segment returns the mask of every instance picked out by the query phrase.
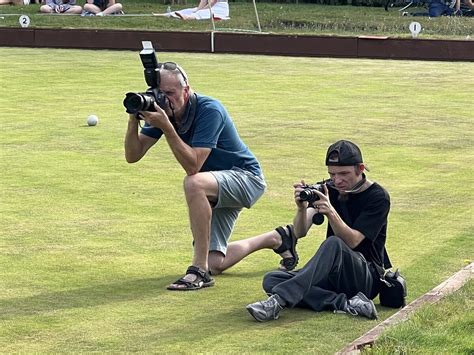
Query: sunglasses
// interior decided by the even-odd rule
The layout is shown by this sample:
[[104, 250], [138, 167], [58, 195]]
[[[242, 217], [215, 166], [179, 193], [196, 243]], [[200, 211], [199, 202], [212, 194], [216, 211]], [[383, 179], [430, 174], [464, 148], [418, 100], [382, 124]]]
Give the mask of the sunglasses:
[[159, 68], [162, 69], [170, 71], [174, 71], [176, 70], [180, 73], [184, 80], [186, 85], [188, 84], [188, 81], [186, 76], [184, 73], [180, 68], [175, 62], [166, 62], [162, 63], [159, 63]]

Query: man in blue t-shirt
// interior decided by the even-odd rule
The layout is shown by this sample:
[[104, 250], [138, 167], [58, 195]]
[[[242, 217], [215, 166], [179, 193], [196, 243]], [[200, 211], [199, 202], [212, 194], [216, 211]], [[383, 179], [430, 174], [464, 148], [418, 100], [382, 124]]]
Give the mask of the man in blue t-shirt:
[[[315, 311], [330, 310], [373, 319], [377, 317], [377, 312], [372, 300], [380, 292], [380, 279], [384, 272], [384, 268], [390, 268], [391, 264], [385, 249], [388, 216], [390, 208], [390, 198], [386, 190], [380, 185], [367, 179], [365, 175], [366, 166], [363, 162], [360, 149], [351, 141], [341, 140], [328, 147], [326, 159], [330, 180], [308, 191], [304, 181], [295, 184], [295, 200], [297, 211], [293, 224], [280, 232], [287, 234], [289, 230], [298, 238], [304, 237], [314, 223], [321, 224], [324, 215], [328, 219], [326, 238], [314, 255], [302, 269], [297, 271], [277, 271], [266, 273], [263, 282], [263, 288], [270, 297], [266, 300], [249, 304], [246, 308], [257, 321], [265, 321], [277, 319], [281, 310], [285, 308], [301, 307], [311, 309]], [[306, 198], [315, 194], [315, 198]], [[306, 194], [300, 194], [304, 189]]]
[[[127, 162], [132, 163], [139, 161], [153, 145], [164, 137], [176, 159], [185, 171], [184, 190], [187, 203], [194, 246], [194, 254], [192, 263], [183, 277], [167, 287], [171, 290], [193, 290], [214, 285], [214, 280], [211, 275], [217, 275], [238, 262], [250, 253], [264, 248], [273, 249], [283, 256], [292, 256], [288, 246], [288, 241], [284, 242], [280, 236], [259, 236], [227, 244], [242, 207], [249, 208], [264, 194], [266, 185], [260, 165], [255, 156], [242, 141], [231, 118], [222, 104], [217, 100], [194, 93], [189, 85], [189, 81], [183, 69], [173, 62], [161, 63], [160, 76], [160, 90], [166, 97], [167, 103], [164, 110], [155, 104], [154, 108], [156, 112], [141, 111], [136, 115], [130, 114], [125, 140], [125, 153]], [[145, 126], [140, 130], [139, 119], [144, 119]]]

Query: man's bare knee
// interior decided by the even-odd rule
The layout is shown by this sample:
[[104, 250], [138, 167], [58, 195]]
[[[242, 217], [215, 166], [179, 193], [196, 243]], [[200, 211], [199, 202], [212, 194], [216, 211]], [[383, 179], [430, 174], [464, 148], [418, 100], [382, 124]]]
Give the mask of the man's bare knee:
[[218, 275], [222, 273], [225, 269], [222, 267], [224, 260], [225, 256], [222, 252], [216, 251], [210, 251], [209, 254], [208, 264], [210, 273], [213, 275]]
[[211, 268], [210, 266], [209, 271], [212, 276], [215, 276], [220, 274], [225, 270], [216, 269], [218, 268]]
[[190, 194], [195, 193], [201, 189], [202, 189], [202, 186], [198, 175], [189, 175], [191, 176], [186, 176], [184, 179], [183, 185], [185, 194]]

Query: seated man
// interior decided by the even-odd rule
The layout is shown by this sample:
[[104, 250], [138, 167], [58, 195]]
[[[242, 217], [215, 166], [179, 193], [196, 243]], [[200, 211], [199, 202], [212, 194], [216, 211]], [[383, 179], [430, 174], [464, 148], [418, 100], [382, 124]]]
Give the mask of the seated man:
[[60, 14], [64, 13], [71, 14], [80, 14], [82, 11], [82, 7], [76, 4], [76, 0], [46, 0], [46, 4], [40, 7], [40, 13], [56, 13]]
[[[299, 271], [275, 271], [265, 274], [262, 287], [270, 296], [267, 300], [250, 304], [246, 308], [257, 321], [265, 321], [277, 319], [281, 310], [285, 308], [300, 307], [308, 308], [318, 312], [326, 309], [374, 319], [378, 316], [372, 300], [379, 292], [380, 284], [379, 280], [385, 269], [392, 267], [385, 249], [387, 222], [390, 206], [389, 196], [385, 189], [377, 183], [368, 180], [364, 173], [366, 169], [360, 149], [352, 142], [341, 140], [328, 147], [326, 158], [330, 180], [321, 186], [307, 188], [303, 181], [295, 185], [295, 201], [298, 209], [294, 221], [293, 233], [299, 238], [304, 237], [314, 222], [321, 225], [321, 214], [328, 219], [327, 238], [306, 265]], [[314, 198], [305, 198], [310, 194]]]

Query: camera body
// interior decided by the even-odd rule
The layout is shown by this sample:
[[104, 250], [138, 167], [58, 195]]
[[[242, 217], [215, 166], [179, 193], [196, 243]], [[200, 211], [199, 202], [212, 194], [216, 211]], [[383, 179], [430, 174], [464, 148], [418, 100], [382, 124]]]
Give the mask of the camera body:
[[[311, 185], [305, 185], [303, 190], [300, 192], [299, 197], [302, 201], [305, 201], [309, 203], [309, 206], [313, 207], [313, 203], [321, 199], [317, 193], [318, 191], [324, 194], [324, 187], [325, 185], [329, 186], [333, 186], [331, 180], [324, 180]], [[317, 225], [321, 225], [324, 221], [324, 215], [320, 213], [318, 209], [318, 213], [314, 214], [312, 218], [312, 222]]]
[[159, 89], [160, 81], [159, 63], [156, 57], [154, 48], [150, 42], [142, 42], [143, 48], [140, 52], [140, 58], [143, 64], [145, 81], [149, 87], [145, 92], [140, 93], [128, 92], [123, 102], [127, 113], [134, 114], [136, 115], [139, 111], [156, 111], [153, 104], [156, 102], [158, 106], [165, 110], [169, 106], [169, 102], [165, 94]]
[[302, 201], [306, 201], [310, 203], [311, 204], [320, 199], [319, 195], [315, 192], [318, 191], [324, 194], [324, 186], [326, 183], [326, 181], [322, 181], [316, 183], [312, 185], [306, 185], [304, 189], [300, 192], [299, 197]]

